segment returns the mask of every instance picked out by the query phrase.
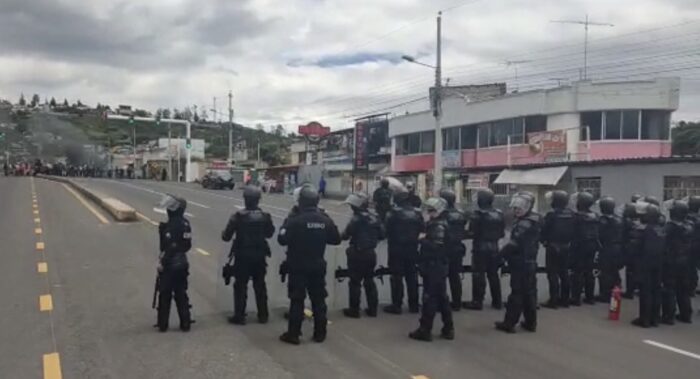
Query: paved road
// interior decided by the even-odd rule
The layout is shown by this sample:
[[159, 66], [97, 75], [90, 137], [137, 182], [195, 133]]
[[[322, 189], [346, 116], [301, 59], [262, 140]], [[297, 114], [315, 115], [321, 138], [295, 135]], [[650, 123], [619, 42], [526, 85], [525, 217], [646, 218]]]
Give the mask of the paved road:
[[[197, 321], [189, 335], [176, 331], [160, 335], [151, 327], [156, 315], [150, 308], [157, 245], [156, 230], [150, 223], [102, 223], [89, 207], [60, 184], [39, 179], [0, 177], [2, 251], [0, 269], [3, 308], [0, 328], [0, 378], [54, 378], [58, 368], [65, 378], [408, 378], [412, 377], [443, 378], [657, 378], [662, 377], [695, 378], [700, 369], [700, 317], [695, 324], [644, 330], [629, 326], [637, 302], [624, 302], [621, 322], [607, 322], [605, 305], [540, 312], [540, 328], [536, 334], [505, 335], [492, 330], [492, 322], [503, 317], [500, 311], [462, 312], [456, 315], [457, 340], [428, 343], [411, 342], [405, 335], [418, 324], [415, 315], [381, 315], [378, 319], [344, 320], [339, 311], [346, 303], [346, 284], [329, 281], [331, 310], [328, 342], [321, 345], [307, 342], [298, 347], [281, 344], [276, 339], [286, 326], [280, 314], [286, 302], [285, 291], [275, 274], [282, 251], [274, 242], [268, 277], [272, 303], [276, 310], [269, 325], [230, 326], [224, 321], [231, 309], [231, 288], [220, 286], [219, 267], [227, 247], [220, 239], [220, 232], [230, 213], [242, 205], [240, 191], [205, 191], [191, 185], [137, 181], [82, 180], [87, 186], [125, 201], [156, 222], [165, 217], [152, 209], [163, 191], [185, 196], [189, 201], [195, 248], [191, 253], [190, 293]], [[272, 212], [278, 227], [291, 204], [290, 196], [265, 196], [263, 208]], [[328, 201], [323, 204], [339, 225], [344, 226], [349, 216], [341, 203]], [[342, 246], [329, 252], [330, 267], [344, 264]], [[51, 295], [51, 310], [40, 311], [41, 295]], [[384, 302], [388, 297], [388, 285], [380, 286]], [[37, 215], [33, 215], [33, 193], [36, 197]], [[38, 271], [40, 263], [46, 263], [46, 273]], [[37, 242], [44, 242], [44, 250], [38, 250]], [[304, 336], [312, 334], [307, 324]], [[465, 281], [466, 294], [471, 290]]]

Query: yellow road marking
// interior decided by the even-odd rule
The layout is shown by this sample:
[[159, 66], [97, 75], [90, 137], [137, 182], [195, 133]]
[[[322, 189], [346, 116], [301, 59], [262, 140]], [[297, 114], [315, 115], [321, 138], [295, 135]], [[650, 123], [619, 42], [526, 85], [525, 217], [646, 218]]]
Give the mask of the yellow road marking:
[[45, 248], [45, 243], [43, 242], [37, 242], [36, 245], [36, 250], [41, 251], [43, 251]]
[[74, 190], [64, 183], [63, 186], [84, 206], [97, 217], [99, 221], [103, 224], [109, 224], [109, 221], [101, 214], [90, 204], [81, 196]]
[[40, 299], [40, 311], [49, 311], [53, 310], [53, 306], [52, 297], [49, 293], [49, 295], [41, 295], [39, 301]]
[[136, 212], [137, 217], [141, 219], [141, 220], [149, 223], [153, 225], [154, 226], [158, 226], [159, 224], [146, 216], [139, 212]]
[[40, 273], [45, 273], [48, 271], [48, 267], [46, 262], [39, 262], [37, 265], [37, 271]]
[[33, 209], [38, 209], [38, 205], [36, 203], [32, 205]]
[[34, 218], [34, 222], [38, 224], [41, 222], [40, 218]]
[[35, 215], [39, 215], [39, 211], [35, 209], [34, 211], [33, 209], [33, 214]]
[[35, 228], [35, 234], [39, 235], [43, 233], [41, 232], [43, 232], [41, 228]]
[[412, 379], [430, 379], [426, 376], [422, 375], [415, 375], [417, 376], [412, 376]]
[[60, 362], [60, 357], [58, 353], [53, 353], [49, 354], [43, 354], [43, 379], [62, 379], [61, 367]]
[[205, 250], [200, 248], [196, 248], [196, 251], [201, 254], [205, 256], [210, 256], [211, 254]]

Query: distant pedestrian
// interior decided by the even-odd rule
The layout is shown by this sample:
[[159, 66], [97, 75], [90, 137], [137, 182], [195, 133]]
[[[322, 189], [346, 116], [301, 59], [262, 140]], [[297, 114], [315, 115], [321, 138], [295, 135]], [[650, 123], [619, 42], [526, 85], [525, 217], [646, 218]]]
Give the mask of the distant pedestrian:
[[326, 196], [326, 182], [324, 177], [322, 176], [321, 176], [319, 184], [319, 191], [318, 191], [320, 196], [325, 198]]

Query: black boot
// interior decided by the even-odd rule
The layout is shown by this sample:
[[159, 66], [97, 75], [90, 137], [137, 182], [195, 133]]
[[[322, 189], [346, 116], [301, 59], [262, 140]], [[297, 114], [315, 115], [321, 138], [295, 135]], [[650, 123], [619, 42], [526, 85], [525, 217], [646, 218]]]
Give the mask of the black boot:
[[279, 339], [284, 342], [287, 343], [294, 345], [299, 345], [300, 341], [298, 336], [294, 336], [292, 335], [287, 332], [286, 332], [281, 335], [280, 335]]
[[483, 308], [483, 304], [482, 302], [472, 301], [471, 302], [467, 302], [463, 303], [463, 305], [464, 309], [473, 310], [482, 310]]
[[394, 314], [398, 315], [402, 314], [402, 309], [400, 305], [396, 305], [392, 304], [392, 305], [385, 306], [383, 309], [385, 313]]
[[432, 342], [432, 336], [430, 332], [420, 328], [419, 328], [414, 331], [410, 333], [409, 334], [409, 338], [416, 340], [428, 342]]
[[527, 331], [532, 332], [536, 332], [536, 325], [526, 323], [524, 321], [520, 323], [520, 327]]
[[228, 322], [232, 324], [239, 325], [245, 325], [246, 323], [246, 316], [244, 315], [235, 315], [228, 318]]
[[443, 328], [440, 337], [446, 340], [454, 340], [455, 337], [454, 328]]
[[377, 312], [376, 308], [372, 309], [369, 308], [365, 309], [365, 314], [369, 317], [377, 317]]
[[541, 306], [546, 308], [553, 309], [557, 309], [559, 305], [559, 303], [558, 301], [554, 299], [550, 299], [550, 300], [546, 302], [541, 304]]
[[516, 333], [515, 328], [514, 330], [513, 326], [508, 325], [504, 322], [495, 322], [495, 324], [494, 324], [496, 329], [504, 332], [510, 334]]
[[360, 318], [360, 313], [358, 309], [345, 308], [343, 311], [343, 313], [346, 317], [353, 318]]

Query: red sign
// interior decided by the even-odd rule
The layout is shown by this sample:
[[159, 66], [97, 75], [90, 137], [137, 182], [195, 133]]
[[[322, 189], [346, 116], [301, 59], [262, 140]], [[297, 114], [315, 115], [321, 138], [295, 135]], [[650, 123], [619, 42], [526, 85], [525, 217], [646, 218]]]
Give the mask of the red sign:
[[330, 133], [330, 127], [325, 127], [321, 124], [317, 122], [313, 121], [306, 125], [300, 125], [298, 129], [298, 133], [305, 136], [313, 136], [322, 137]]
[[367, 137], [368, 129], [368, 123], [357, 123], [355, 128], [354, 167], [355, 170], [369, 170], [368, 153], [368, 135]]
[[567, 145], [566, 130], [554, 130], [552, 131], [547, 131], [531, 133], [528, 136], [530, 148], [533, 155], [543, 155], [547, 159], [565, 158], [567, 153]]

